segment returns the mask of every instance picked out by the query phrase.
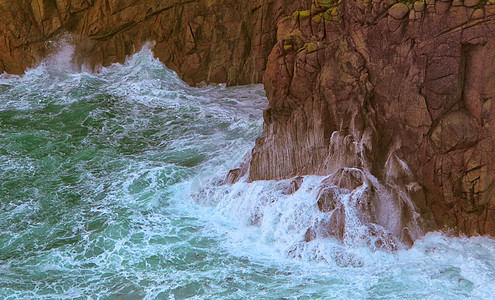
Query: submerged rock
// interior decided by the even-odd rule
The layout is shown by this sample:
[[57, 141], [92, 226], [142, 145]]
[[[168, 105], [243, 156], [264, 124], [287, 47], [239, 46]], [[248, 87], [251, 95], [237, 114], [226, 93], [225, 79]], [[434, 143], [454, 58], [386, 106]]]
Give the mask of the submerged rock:
[[[400, 227], [406, 228], [419, 212], [425, 231], [449, 228], [466, 235], [485, 234], [495, 235], [495, 129], [493, 125], [495, 89], [495, 6], [488, 2], [480, 5], [469, 2], [430, 1], [423, 3], [408, 4], [391, 1], [352, 0], [339, 2], [332, 18], [326, 18], [316, 4], [312, 19], [283, 18], [278, 25], [278, 42], [270, 54], [263, 80], [270, 104], [264, 115], [264, 130], [254, 149], [249, 174], [250, 180], [282, 179], [309, 174], [328, 176], [340, 170], [356, 168], [369, 171], [388, 191], [397, 188], [388, 201], [384, 197], [380, 203], [364, 202], [375, 217], [390, 216], [377, 223], [401, 223], [392, 234], [404, 240], [414, 240], [418, 235], [410, 230], [400, 231]], [[351, 191], [364, 182], [357, 173], [352, 172], [336, 183], [336, 177], [328, 180]], [[314, 52], [306, 46], [294, 51], [283, 47], [288, 37], [305, 45], [317, 45]], [[335, 132], [350, 139], [342, 153], [335, 149]], [[333, 209], [332, 202], [322, 199], [318, 205], [325, 211]], [[399, 174], [389, 174], [391, 161], [398, 166]], [[386, 201], [392, 202], [394, 209], [387, 213]], [[392, 221], [395, 211], [402, 216]], [[418, 186], [413, 190], [408, 190], [407, 186]], [[320, 22], [314, 17], [321, 13]]]
[[344, 239], [344, 235], [346, 231], [345, 229], [346, 225], [346, 218], [345, 207], [341, 205], [333, 211], [332, 215], [326, 229], [329, 236], [333, 236], [338, 238], [342, 241]]
[[369, 237], [368, 246], [370, 246], [374, 249], [377, 250], [394, 251], [398, 250], [400, 243], [390, 232], [386, 232], [384, 229], [379, 227], [374, 224], [368, 224], [369, 232]]
[[233, 184], [237, 182], [240, 178], [242, 175], [242, 169], [238, 168], [236, 169], [230, 170], [226, 177], [224, 181], [224, 184]]
[[[283, 180], [309, 174], [327, 176], [339, 170], [365, 169], [388, 189], [418, 185], [417, 194], [401, 196], [402, 190], [396, 193], [394, 212], [404, 208], [412, 220], [414, 208], [418, 208], [427, 230], [451, 229], [467, 235], [486, 234], [495, 235], [495, 126], [493, 121], [495, 90], [495, 6], [492, 1], [431, 1], [410, 3], [364, 0], [330, 1], [233, 0], [223, 1], [88, 1], [46, 0], [18, 1], [0, 0], [0, 72], [19, 74], [59, 48], [60, 44], [49, 42], [65, 38], [76, 47], [69, 60], [78, 65], [84, 64], [92, 68], [124, 61], [125, 57], [141, 47], [146, 41], [155, 41], [154, 54], [192, 86], [206, 82], [225, 82], [229, 85], [264, 82], [270, 107], [264, 113], [264, 129], [253, 150], [248, 180]], [[365, 183], [358, 173], [348, 172], [338, 183], [350, 191]], [[404, 163], [407, 175], [391, 177], [387, 163], [391, 161]], [[373, 209], [364, 208], [371, 202], [363, 202], [363, 210], [380, 215], [386, 213], [386, 204], [372, 203]], [[234, 183], [241, 175], [234, 170], [225, 182]], [[299, 183], [295, 182], [284, 193], [289, 195], [297, 190]], [[323, 199], [318, 207], [326, 211], [333, 207]], [[415, 202], [403, 201], [409, 197]]]
[[318, 209], [322, 212], [326, 213], [327, 212], [333, 211], [337, 206], [338, 200], [338, 196], [339, 192], [337, 187], [323, 187], [320, 191], [317, 197], [317, 201]]
[[287, 195], [291, 195], [295, 193], [295, 192], [299, 190], [304, 180], [304, 178], [300, 176], [293, 179], [289, 182], [288, 183], [286, 182], [283, 183], [278, 185], [278, 188], [282, 190], [282, 194]]

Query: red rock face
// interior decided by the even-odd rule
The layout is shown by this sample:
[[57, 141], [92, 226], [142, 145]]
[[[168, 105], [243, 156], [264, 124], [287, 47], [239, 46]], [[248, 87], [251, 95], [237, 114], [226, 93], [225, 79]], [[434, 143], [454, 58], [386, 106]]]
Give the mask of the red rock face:
[[22, 1], [0, 0], [0, 74], [4, 71], [14, 74], [22, 74], [26, 68], [35, 66], [43, 58], [56, 49], [52, 49], [47, 41], [55, 40], [69, 33], [69, 38], [76, 47], [76, 61], [78, 65], [85, 64], [91, 67], [105, 66], [115, 62], [123, 62], [126, 56], [140, 49], [146, 41], [155, 41], [154, 54], [170, 68], [177, 72], [188, 84], [195, 85], [201, 82], [239, 84], [260, 83], [268, 55], [276, 41], [276, 22], [283, 16], [298, 8], [303, 1], [293, 1], [289, 5], [280, 0], [241, 1], [235, 0], [155, 0], [147, 1], [125, 0], [44, 0]]
[[[74, 0], [44, 0], [22, 1], [0, 0], [0, 72], [20, 74], [55, 50], [48, 42], [68, 35], [76, 48], [74, 62], [94, 67], [122, 61], [148, 41], [156, 41], [155, 55], [191, 85], [207, 82], [225, 82], [230, 85], [261, 82], [262, 76], [270, 103], [269, 109], [264, 114], [264, 130], [253, 151], [249, 171], [249, 180], [284, 179], [307, 174], [334, 175], [347, 168], [366, 169], [387, 188], [402, 187], [424, 219], [428, 230], [450, 228], [466, 234], [495, 234], [495, 133], [493, 97], [495, 93], [495, 1], [464, 0], [397, 3], [390, 1], [353, 0], [338, 1], [226, 0]], [[401, 214], [406, 228], [412, 211], [398, 199], [397, 207], [406, 207]], [[323, 211], [329, 211], [336, 204], [323, 200], [318, 203]], [[241, 168], [229, 180], [234, 183], [248, 168]], [[342, 226], [344, 214], [340, 211], [333, 220]], [[286, 189], [289, 194], [298, 188], [296, 183]], [[328, 234], [339, 236], [341, 232], [330, 228]], [[386, 235], [376, 233], [382, 242]]]
[[449, 228], [465, 234], [495, 234], [495, 127], [492, 120], [495, 107], [492, 99], [495, 95], [495, 4], [480, 2], [473, 5], [456, 1], [432, 1], [389, 5], [384, 1], [355, 0], [319, 7], [314, 3], [310, 11], [300, 12], [281, 20], [278, 25], [277, 43], [269, 57], [264, 82], [270, 104], [264, 115], [264, 130], [253, 151], [249, 180], [280, 179], [309, 174], [328, 175], [344, 167], [368, 168], [381, 182], [409, 187], [409, 196], [426, 221], [429, 230]]

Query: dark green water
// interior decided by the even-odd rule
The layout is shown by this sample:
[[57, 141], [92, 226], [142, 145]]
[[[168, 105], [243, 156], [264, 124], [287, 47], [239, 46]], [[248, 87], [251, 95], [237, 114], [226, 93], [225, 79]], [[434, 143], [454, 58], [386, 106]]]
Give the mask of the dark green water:
[[[153, 57], [150, 49], [145, 49], [121, 65], [115, 65], [95, 74], [73, 71], [70, 66], [48, 64], [29, 71], [22, 77], [4, 75], [0, 80], [0, 299], [11, 299], [301, 299], [327, 298], [344, 299], [462, 299], [468, 297], [479, 299], [495, 297], [495, 242], [486, 238], [449, 238], [437, 233], [428, 235], [411, 249], [390, 253], [374, 252], [369, 249], [346, 247], [331, 240], [315, 241], [303, 246], [297, 258], [288, 254], [302, 239], [305, 215], [314, 213], [309, 190], [288, 198], [274, 192], [275, 182], [241, 183], [232, 187], [207, 186], [223, 177], [229, 169], [238, 166], [261, 131], [262, 113], [266, 100], [261, 86], [197, 89], [188, 87]], [[249, 216], [254, 210], [263, 212], [265, 217], [261, 226], [249, 226]]]

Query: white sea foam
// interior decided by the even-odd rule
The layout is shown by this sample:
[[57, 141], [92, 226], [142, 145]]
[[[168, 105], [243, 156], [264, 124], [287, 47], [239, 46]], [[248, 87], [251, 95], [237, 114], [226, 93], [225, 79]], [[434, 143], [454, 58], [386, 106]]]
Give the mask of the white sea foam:
[[[311, 295], [310, 289], [322, 297], [355, 298], [394, 298], [461, 299], [465, 298], [484, 299], [492, 297], [495, 292], [495, 266], [492, 262], [495, 257], [495, 241], [485, 237], [461, 238], [451, 237], [441, 233], [430, 233], [415, 242], [411, 248], [404, 247], [393, 252], [375, 251], [369, 247], [360, 243], [344, 244], [333, 238], [317, 239], [308, 243], [304, 241], [304, 235], [307, 228], [325, 218], [316, 206], [315, 199], [316, 193], [314, 187], [323, 179], [318, 177], [307, 177], [305, 182], [297, 192], [290, 196], [284, 195], [277, 189], [277, 183], [272, 181], [248, 183], [238, 183], [232, 186], [223, 186], [205, 191], [204, 187], [198, 190], [193, 184], [193, 193], [195, 200], [200, 202], [208, 198], [207, 203], [212, 206], [202, 219], [214, 226], [215, 230], [225, 236], [221, 246], [234, 255], [247, 258], [251, 261], [274, 266], [281, 270], [288, 270], [290, 280], [294, 285], [287, 286], [287, 291], [301, 283], [301, 277], [327, 284], [327, 288], [312, 284], [305, 284], [303, 295]], [[329, 282], [340, 282], [335, 287]]]
[[[495, 296], [495, 242], [487, 237], [457, 238], [438, 233], [430, 233], [416, 241], [412, 248], [401, 247], [396, 251], [377, 251], [359, 238], [367, 235], [351, 211], [346, 211], [348, 239], [342, 242], [332, 237], [320, 237], [305, 243], [306, 230], [330, 217], [318, 209], [316, 201], [323, 177], [307, 176], [298, 191], [291, 195], [282, 193], [284, 182], [266, 181], [248, 183], [242, 180], [234, 185], [220, 185], [229, 169], [237, 167], [253, 146], [261, 127], [261, 111], [266, 105], [262, 86], [228, 88], [208, 87], [197, 89], [188, 87], [153, 57], [150, 48], [145, 48], [121, 65], [117, 64], [102, 69], [96, 74], [64, 68], [69, 52], [18, 77], [3, 76], [0, 80], [0, 176], [0, 216], [0, 298], [51, 299], [97, 298], [174, 299], [275, 299], [279, 298], [396, 299], [489, 299]], [[341, 200], [350, 207], [367, 186], [362, 185], [354, 190], [343, 193]], [[360, 139], [348, 138], [358, 154], [368, 145], [365, 134]], [[407, 171], [395, 157], [390, 156], [389, 167], [400, 172]], [[333, 138], [344, 142], [345, 137], [337, 134]], [[395, 223], [393, 216], [381, 223]], [[373, 185], [373, 178], [368, 176], [367, 185]]]

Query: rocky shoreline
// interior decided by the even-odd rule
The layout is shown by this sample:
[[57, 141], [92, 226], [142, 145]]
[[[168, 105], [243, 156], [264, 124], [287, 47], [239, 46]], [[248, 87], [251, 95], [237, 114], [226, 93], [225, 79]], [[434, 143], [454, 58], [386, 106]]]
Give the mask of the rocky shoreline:
[[[495, 2], [483, 0], [402, 1], [342, 0], [293, 1], [290, 5], [278, 0], [232, 1], [183, 0], [179, 1], [91, 0], [68, 1], [61, 0], [15, 1], [1, 0], [0, 13], [4, 16], [0, 22], [0, 72], [20, 74], [54, 51], [48, 42], [70, 35], [75, 48], [75, 63], [95, 68], [122, 61], [148, 41], [155, 41], [154, 54], [190, 85], [205, 83], [247, 84], [264, 82], [270, 107], [265, 111], [263, 133], [256, 143], [249, 166], [237, 171], [230, 182], [247, 172], [250, 180], [280, 180], [306, 175], [329, 175], [329, 185], [336, 174], [355, 182], [352, 168], [364, 169], [391, 191], [399, 186], [424, 221], [425, 231], [448, 229], [469, 236], [478, 234], [495, 236], [495, 133], [493, 96], [495, 92]], [[322, 210], [333, 211], [336, 205], [323, 200], [318, 203]], [[411, 218], [410, 207], [401, 214], [405, 228]], [[400, 237], [405, 240], [415, 237]]]

